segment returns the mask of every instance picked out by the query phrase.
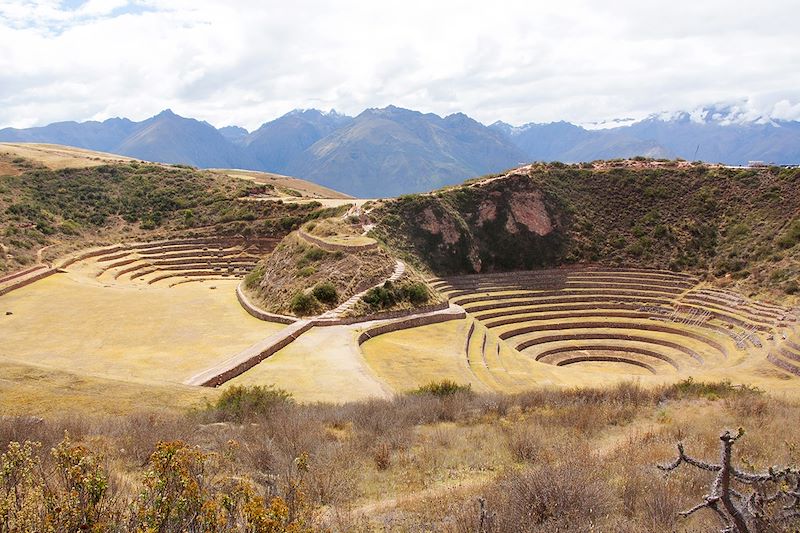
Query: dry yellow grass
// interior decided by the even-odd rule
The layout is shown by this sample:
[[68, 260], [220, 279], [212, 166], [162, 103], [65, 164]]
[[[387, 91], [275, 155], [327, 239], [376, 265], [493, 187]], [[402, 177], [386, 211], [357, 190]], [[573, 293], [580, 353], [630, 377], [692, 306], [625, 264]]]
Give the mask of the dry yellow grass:
[[136, 381], [129, 378], [114, 379], [32, 365], [0, 362], [0, 413], [5, 415], [36, 416], [68, 415], [78, 413], [82, 416], [93, 415], [121, 415], [145, 411], [168, 411], [181, 412], [205, 405], [206, 401], [213, 401], [220, 392], [216, 389], [192, 387]]
[[[448, 379], [464, 384], [470, 384], [479, 391], [517, 392], [541, 386], [578, 387], [597, 386], [610, 386], [633, 379], [643, 385], [652, 386], [670, 383], [689, 377], [707, 381], [729, 380], [734, 383], [748, 384], [776, 394], [800, 397], [800, 381], [777, 369], [766, 361], [767, 346], [763, 349], [736, 350], [732, 345], [727, 360], [709, 353], [707, 364], [700, 366], [686, 366], [679, 372], [661, 375], [655, 375], [631, 365], [600, 362], [583, 363], [562, 367], [536, 362], [529, 354], [517, 352], [505, 343], [500, 343], [500, 356], [497, 355], [497, 338], [494, 332], [488, 332], [486, 351], [482, 349], [482, 336], [487, 329], [478, 323], [470, 342], [468, 367], [465, 348], [469, 319], [427, 326], [385, 334], [370, 340], [362, 345], [365, 358], [376, 374], [395, 391], [402, 392], [435, 380]], [[691, 339], [686, 339], [686, 345], [701, 350], [704, 346]], [[668, 339], [675, 336], [648, 332], [651, 337]]]
[[472, 374], [467, 366], [464, 351], [464, 346], [468, 325], [467, 320], [458, 320], [385, 334], [366, 341], [362, 346], [364, 358], [377, 375], [395, 391], [402, 392], [413, 389], [430, 382], [447, 379], [462, 384], [470, 384], [474, 387], [481, 387], [481, 382]]
[[234, 292], [237, 281], [217, 281], [213, 285], [192, 283], [169, 288], [106, 287], [87, 281], [76, 274], [58, 274], [0, 297], [0, 361], [39, 365], [83, 374], [124, 379], [145, 379], [157, 382], [178, 382], [234, 354], [277, 331], [284, 326], [260, 321], [247, 314], [236, 301]]
[[341, 402], [359, 400], [372, 397], [387, 397], [392, 392], [373, 373], [360, 354], [356, 342], [357, 328], [342, 326], [312, 328], [288, 346], [242, 375], [230, 381], [227, 385], [274, 385], [291, 393], [296, 399], [306, 402], [324, 401], [329, 402]]
[[[323, 186], [301, 179], [272, 173], [237, 169], [211, 169], [215, 172], [236, 178], [248, 180], [261, 184], [273, 185], [276, 189], [276, 196], [285, 200], [300, 199], [285, 192], [281, 193], [280, 189], [296, 191], [304, 197], [311, 198], [348, 200], [352, 198], [345, 194]], [[348, 202], [343, 202], [341, 205]]]
[[96, 166], [116, 162], [136, 160], [129, 157], [67, 146], [53, 144], [31, 143], [0, 143], [0, 153], [6, 153], [14, 157], [21, 157], [35, 161], [51, 169], [80, 168]]

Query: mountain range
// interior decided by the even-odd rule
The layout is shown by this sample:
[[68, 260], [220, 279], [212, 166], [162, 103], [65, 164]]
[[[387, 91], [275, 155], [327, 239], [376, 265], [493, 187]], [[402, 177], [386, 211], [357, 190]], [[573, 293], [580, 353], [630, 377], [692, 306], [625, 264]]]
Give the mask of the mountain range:
[[367, 109], [355, 117], [315, 110], [294, 110], [250, 132], [236, 125], [218, 129], [204, 121], [181, 117], [168, 109], [140, 123], [118, 117], [101, 122], [61, 122], [29, 129], [1, 128], [0, 141], [56, 143], [119, 154], [157, 162], [189, 164], [203, 168], [237, 168], [259, 170], [296, 176], [360, 197], [385, 197], [428, 190], [459, 182], [468, 177], [501, 171], [529, 161], [577, 162], [636, 156], [698, 160], [739, 165], [755, 159], [781, 164], [800, 163], [800, 122], [759, 118], [746, 120], [728, 108], [712, 107], [694, 112], [667, 116], [655, 115], [631, 124], [603, 129], [589, 129], [568, 122], [532, 123], [517, 127], [500, 121], [486, 126], [459, 112], [446, 117], [390, 106], [380, 109]]

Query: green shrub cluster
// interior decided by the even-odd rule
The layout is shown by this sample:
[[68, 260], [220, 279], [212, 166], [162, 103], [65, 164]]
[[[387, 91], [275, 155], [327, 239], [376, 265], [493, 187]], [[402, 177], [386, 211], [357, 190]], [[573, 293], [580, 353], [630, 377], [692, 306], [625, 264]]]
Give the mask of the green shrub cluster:
[[312, 289], [311, 294], [321, 303], [327, 305], [335, 305], [339, 301], [338, 293], [334, 285], [329, 282], [323, 282], [318, 284]]
[[[316, 285], [309, 291], [299, 291], [295, 293], [290, 302], [290, 308], [293, 313], [299, 316], [307, 316], [319, 311], [322, 308], [326, 307], [330, 308], [337, 304], [339, 300], [338, 292], [335, 286], [330, 282], [321, 282]], [[314, 268], [312, 267], [303, 267], [306, 268]]]
[[429, 300], [431, 296], [430, 292], [423, 282], [410, 282], [398, 285], [388, 281], [381, 286], [372, 288], [362, 297], [362, 301], [374, 310], [387, 309], [401, 303], [407, 302], [413, 305], [420, 305], [425, 303]]
[[413, 394], [428, 394], [437, 397], [445, 397], [454, 395], [460, 393], [472, 393], [471, 385], [461, 385], [452, 380], [444, 379], [445, 380], [431, 382], [412, 391]]
[[248, 418], [266, 413], [273, 407], [293, 402], [291, 394], [284, 390], [269, 386], [254, 386], [250, 387], [240, 386], [230, 386], [224, 390], [213, 406], [209, 408], [221, 419], [240, 422]]
[[298, 291], [292, 298], [290, 302], [290, 308], [293, 313], [299, 316], [307, 316], [312, 314], [319, 309], [319, 303], [315, 297], [311, 294], [300, 291]]

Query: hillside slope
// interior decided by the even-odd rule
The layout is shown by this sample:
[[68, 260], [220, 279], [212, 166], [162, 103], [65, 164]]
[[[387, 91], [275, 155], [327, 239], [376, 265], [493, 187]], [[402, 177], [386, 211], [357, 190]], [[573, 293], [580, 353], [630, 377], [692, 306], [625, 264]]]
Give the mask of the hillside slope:
[[692, 271], [755, 291], [768, 291], [774, 298], [797, 299], [800, 270], [800, 169], [734, 169], [695, 164], [631, 161], [577, 166], [555, 165], [530, 165], [496, 178], [486, 178], [428, 194], [410, 196], [387, 202], [371, 214], [378, 222], [374, 235], [437, 274], [483, 272], [577, 263], [595, 263]]
[[319, 202], [291, 203], [268, 201], [242, 201], [252, 196], [262, 196], [270, 191], [270, 184], [260, 184], [214, 172], [131, 161], [123, 162], [91, 161], [99, 164], [90, 168], [63, 168], [49, 169], [37, 162], [0, 151], [0, 272], [19, 270], [41, 259], [42, 251], [47, 250], [45, 259], [56, 257], [66, 252], [95, 245], [139, 239], [151, 240], [177, 235], [232, 235], [281, 237], [301, 223], [327, 213]]
[[316, 110], [296, 110], [265, 124], [237, 142], [244, 148], [245, 154], [256, 164], [254, 168], [265, 169], [278, 173], [287, 173], [296, 160], [303, 157], [303, 153], [317, 141], [352, 122], [352, 118], [332, 112], [326, 114]]
[[468, 177], [508, 168], [526, 160], [526, 156], [502, 135], [461, 114], [440, 117], [390, 106], [384, 109], [371, 109], [363, 112], [349, 124], [317, 142], [290, 165], [289, 173], [362, 197], [388, 197], [410, 192], [419, 192], [459, 182]]

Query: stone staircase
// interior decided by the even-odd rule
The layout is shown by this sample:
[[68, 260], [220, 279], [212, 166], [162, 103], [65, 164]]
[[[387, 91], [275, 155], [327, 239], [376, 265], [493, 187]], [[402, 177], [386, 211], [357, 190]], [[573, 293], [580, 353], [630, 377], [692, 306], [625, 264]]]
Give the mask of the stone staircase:
[[373, 288], [382, 286], [387, 281], [394, 282], [401, 278], [405, 272], [405, 264], [401, 261], [397, 259], [394, 271], [390, 277], [376, 285], [354, 295], [334, 309], [320, 315], [317, 318], [321, 320], [331, 320], [339, 318], [347, 311], [353, 307], [367, 292]]

